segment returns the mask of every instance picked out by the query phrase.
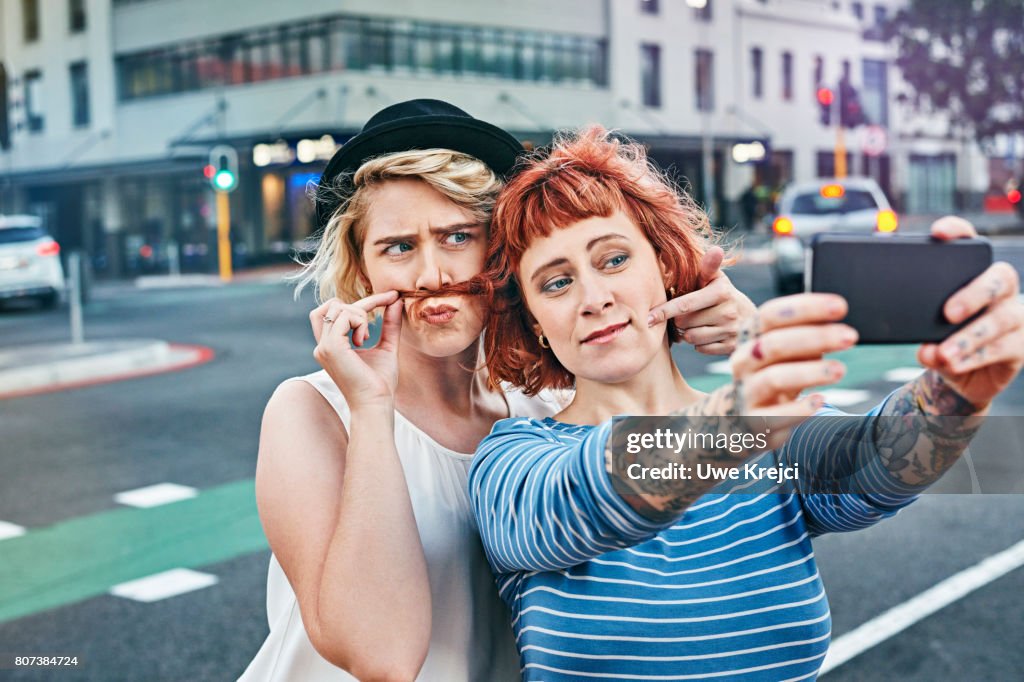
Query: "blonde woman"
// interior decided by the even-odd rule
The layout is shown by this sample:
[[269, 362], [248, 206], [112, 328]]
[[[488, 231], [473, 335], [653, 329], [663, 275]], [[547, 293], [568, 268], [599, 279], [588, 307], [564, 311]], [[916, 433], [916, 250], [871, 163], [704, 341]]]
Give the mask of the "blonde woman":
[[[512, 680], [520, 676], [506, 610], [497, 595], [479, 541], [467, 493], [467, 473], [475, 448], [497, 420], [513, 416], [543, 418], [559, 408], [549, 400], [489, 389], [480, 348], [485, 315], [478, 297], [457, 295], [445, 290], [481, 273], [486, 255], [490, 212], [496, 196], [521, 147], [513, 136], [442, 101], [417, 100], [394, 105], [378, 113], [330, 162], [320, 182], [316, 211], [324, 230], [321, 245], [301, 282], [316, 285], [322, 304], [309, 315], [317, 343], [314, 355], [324, 370], [284, 382], [271, 397], [264, 416], [256, 478], [259, 513], [272, 550], [267, 598], [270, 635], [241, 679], [250, 680]], [[653, 312], [672, 316], [681, 305], [694, 311], [675, 322], [699, 329], [705, 352], [730, 352], [735, 345], [736, 318], [753, 307], [719, 272], [712, 258], [699, 298], [677, 299]], [[383, 307], [382, 336], [374, 348], [366, 348], [371, 314]]]

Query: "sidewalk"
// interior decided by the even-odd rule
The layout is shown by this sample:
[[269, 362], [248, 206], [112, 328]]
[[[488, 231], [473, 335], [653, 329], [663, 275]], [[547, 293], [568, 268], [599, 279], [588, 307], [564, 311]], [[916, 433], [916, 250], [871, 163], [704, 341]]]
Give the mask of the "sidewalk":
[[[67, 343], [0, 348], [0, 400], [109, 382], [178, 370], [207, 362], [214, 357], [213, 351], [206, 347], [171, 344], [161, 340], [147, 339], [120, 339], [75, 344]], [[122, 295], [129, 291], [197, 287], [218, 287], [239, 284], [284, 282], [284, 277], [298, 271], [298, 266], [290, 263], [238, 271], [230, 283], [223, 283], [217, 275], [144, 276], [134, 280], [97, 283], [92, 291], [101, 297]]]

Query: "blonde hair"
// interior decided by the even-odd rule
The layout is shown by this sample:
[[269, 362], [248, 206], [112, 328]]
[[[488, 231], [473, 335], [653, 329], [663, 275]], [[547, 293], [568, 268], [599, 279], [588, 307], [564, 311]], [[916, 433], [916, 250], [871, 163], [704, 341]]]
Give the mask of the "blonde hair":
[[353, 173], [339, 175], [330, 186], [318, 188], [315, 200], [338, 204], [321, 233], [315, 256], [290, 280], [297, 280], [295, 298], [307, 285], [314, 284], [318, 303], [336, 297], [349, 303], [368, 295], [361, 267], [362, 243], [365, 236], [365, 220], [372, 198], [372, 189], [386, 180], [400, 178], [415, 178], [423, 181], [457, 205], [467, 210], [482, 224], [488, 225], [496, 197], [502, 186], [502, 180], [485, 164], [473, 156], [445, 149], [404, 151], [380, 156], [365, 162]]

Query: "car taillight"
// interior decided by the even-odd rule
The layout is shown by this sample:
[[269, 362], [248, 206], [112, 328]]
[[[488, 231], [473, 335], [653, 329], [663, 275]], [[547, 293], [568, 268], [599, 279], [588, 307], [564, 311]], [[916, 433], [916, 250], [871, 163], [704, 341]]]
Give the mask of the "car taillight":
[[1015, 204], [1019, 203], [1021, 201], [1022, 195], [1020, 191], [1016, 189], [1011, 189], [1007, 194], [1007, 198], [1010, 203]]
[[784, 216], [779, 216], [774, 221], [772, 227], [773, 230], [776, 235], [788, 235], [792, 234], [794, 228], [791, 220]]
[[60, 248], [58, 243], [54, 241], [50, 241], [39, 245], [36, 247], [36, 251], [39, 256], [47, 257], [59, 255]]
[[836, 184], [829, 184], [821, 187], [820, 190], [820, 195], [824, 198], [842, 198], [845, 194], [845, 189], [842, 185]]
[[876, 228], [878, 232], [893, 232], [897, 230], [898, 226], [898, 219], [896, 213], [891, 210], [882, 210], [878, 212], [876, 222]]

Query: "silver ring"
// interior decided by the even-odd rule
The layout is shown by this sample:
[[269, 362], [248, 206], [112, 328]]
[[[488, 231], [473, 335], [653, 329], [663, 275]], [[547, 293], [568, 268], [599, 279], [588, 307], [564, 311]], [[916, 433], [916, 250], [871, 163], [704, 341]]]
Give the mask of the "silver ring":
[[324, 317], [323, 315], [323, 322], [326, 323], [332, 323], [336, 320], [325, 315]]

